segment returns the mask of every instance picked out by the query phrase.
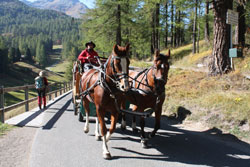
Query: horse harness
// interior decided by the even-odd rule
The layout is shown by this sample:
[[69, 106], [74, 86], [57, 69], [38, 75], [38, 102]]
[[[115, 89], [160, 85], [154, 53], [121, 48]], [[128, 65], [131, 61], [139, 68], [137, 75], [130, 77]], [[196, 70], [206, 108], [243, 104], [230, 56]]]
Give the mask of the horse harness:
[[[163, 79], [157, 79], [154, 72], [154, 68], [155, 69], [157, 68], [154, 66], [149, 67], [151, 68], [147, 68], [140, 72], [133, 78], [131, 77], [129, 78], [132, 78], [132, 84], [131, 86], [133, 90], [134, 88], [134, 90], [139, 92], [139, 93], [143, 94], [147, 95], [145, 94], [154, 93], [152, 94], [157, 95], [153, 89], [153, 87], [149, 85], [148, 80], [148, 74], [151, 69], [152, 69], [152, 74], [154, 79], [154, 83], [156, 83], [156, 80], [160, 80], [165, 83], [163, 84], [165, 85], [167, 81], [166, 81]], [[151, 90], [149, 91], [145, 91], [147, 90], [140, 89], [140, 85], [143, 85], [149, 88]], [[142, 77], [140, 81], [136, 80], [143, 74], [145, 74]], [[146, 84], [143, 83], [143, 79], [145, 78], [145, 80]], [[137, 88], [136, 86], [136, 82], [138, 82]], [[162, 63], [161, 67], [163, 65]], [[155, 87], [157, 87], [156, 84]]]
[[[86, 84], [87, 89], [83, 92], [81, 92], [79, 96], [83, 97], [81, 98], [88, 96], [90, 101], [93, 103], [94, 101], [90, 95], [91, 91], [94, 88], [99, 85], [105, 90], [103, 91], [107, 91], [110, 93], [110, 97], [116, 99], [114, 94], [120, 90], [117, 88], [119, 85], [119, 81], [123, 78], [119, 77], [122, 76], [127, 75], [123, 72], [124, 73], [117, 73], [114, 66], [114, 60], [117, 59], [122, 59], [119, 57], [115, 57], [112, 53], [111, 60], [110, 60], [110, 56], [104, 65], [101, 64], [99, 67], [94, 67], [95, 71], [92, 73], [87, 82], [87, 86]], [[110, 64], [114, 73], [114, 79], [108, 75], [107, 76], [106, 71], [109, 60], [112, 61], [110, 63]], [[89, 87], [90, 83], [90, 79], [97, 73], [99, 73], [98, 78], [95, 82], [94, 84]], [[108, 77], [116, 86], [112, 88], [108, 85], [106, 81], [106, 77]], [[81, 84], [82, 80], [80, 80], [80, 91], [81, 89]]]
[[[156, 68], [155, 66], [151, 66], [150, 68], [147, 68], [140, 72], [133, 78], [131, 77], [129, 78], [132, 78], [132, 84], [131, 89], [133, 92], [137, 92], [137, 93], [145, 95], [149, 95], [151, 92], [153, 96], [156, 96], [156, 102], [154, 107], [153, 110], [147, 110], [149, 111], [142, 113], [137, 111], [121, 110], [124, 112], [133, 115], [143, 117], [145, 118], [150, 116], [156, 110], [160, 103], [162, 97], [165, 97], [165, 91], [162, 92], [163, 93], [158, 95], [155, 91], [154, 91], [152, 86], [149, 85], [148, 80], [148, 74], [151, 69], [153, 69], [152, 70]], [[149, 87], [147, 88], [150, 88], [150, 91], [147, 91], [139, 88], [141, 84], [142, 85]], [[157, 80], [154, 72], [152, 72], [152, 74], [155, 82]], [[143, 75], [140, 81], [137, 81], [137, 79], [142, 75]], [[136, 99], [134, 95], [133, 94], [131, 95], [135, 98], [134, 99], [136, 103]], [[143, 79], [145, 79], [146, 84], [143, 83]], [[164, 83], [165, 84], [167, 82], [162, 79], [161, 79]], [[136, 88], [136, 82], [139, 82], [137, 86]], [[165, 90], [165, 88], [163, 89]]]

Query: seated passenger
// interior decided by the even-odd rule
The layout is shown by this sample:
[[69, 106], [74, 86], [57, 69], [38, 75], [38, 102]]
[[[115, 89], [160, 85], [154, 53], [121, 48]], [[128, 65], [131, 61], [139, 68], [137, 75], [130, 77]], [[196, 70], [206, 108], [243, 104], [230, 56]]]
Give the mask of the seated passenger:
[[97, 52], [95, 51], [94, 50], [94, 49], [96, 45], [91, 41], [85, 44], [86, 48], [86, 49], [82, 51], [78, 57], [78, 60], [80, 60], [82, 65], [83, 71], [86, 71], [92, 68], [93, 68], [91, 64], [96, 65], [98, 64], [97, 59], [96, 60], [95, 56], [99, 57]]

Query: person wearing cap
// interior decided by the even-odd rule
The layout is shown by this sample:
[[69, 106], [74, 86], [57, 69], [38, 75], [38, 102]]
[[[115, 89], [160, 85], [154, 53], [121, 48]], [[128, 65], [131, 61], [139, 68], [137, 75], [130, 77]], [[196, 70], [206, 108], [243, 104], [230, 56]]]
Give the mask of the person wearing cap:
[[78, 57], [78, 60], [80, 60], [84, 70], [85, 71], [92, 68], [92, 65], [91, 64], [97, 65], [98, 63], [96, 58], [95, 57], [95, 56], [99, 57], [97, 52], [95, 51], [94, 50], [94, 49], [96, 45], [91, 41], [85, 44], [86, 49], [82, 51]]
[[41, 83], [38, 87], [36, 84], [36, 87], [38, 95], [38, 105], [41, 110], [42, 100], [43, 102], [43, 107], [45, 110], [46, 106], [46, 90], [48, 85], [48, 81], [46, 77], [45, 76], [45, 72], [43, 71], [42, 70], [39, 74], [39, 76], [35, 78], [35, 82], [37, 83], [41, 82]]

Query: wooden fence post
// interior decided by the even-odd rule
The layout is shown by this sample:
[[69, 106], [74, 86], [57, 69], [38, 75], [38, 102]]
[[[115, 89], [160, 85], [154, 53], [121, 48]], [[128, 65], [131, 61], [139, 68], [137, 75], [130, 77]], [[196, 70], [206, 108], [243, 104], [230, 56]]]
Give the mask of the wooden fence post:
[[57, 89], [58, 91], [57, 87], [57, 83], [55, 83], [56, 90], [55, 91], [55, 99], [57, 96]]
[[0, 120], [3, 124], [5, 122], [4, 113], [4, 86], [1, 86], [0, 91], [0, 109], [2, 109], [2, 111], [0, 111]]
[[64, 94], [66, 92], [65, 87], [66, 89], [65, 85], [66, 87], [65, 82], [63, 82], [63, 92]]
[[29, 100], [28, 93], [28, 85], [26, 85], [25, 90], [25, 99], [26, 103], [25, 106], [25, 110], [26, 112], [29, 111], [29, 105], [28, 98]]
[[60, 87], [60, 96], [62, 93], [62, 87], [61, 83], [59, 83]]
[[52, 98], [50, 93], [52, 86], [51, 85], [48, 85], [48, 92], [46, 93], [49, 93], [49, 102]]

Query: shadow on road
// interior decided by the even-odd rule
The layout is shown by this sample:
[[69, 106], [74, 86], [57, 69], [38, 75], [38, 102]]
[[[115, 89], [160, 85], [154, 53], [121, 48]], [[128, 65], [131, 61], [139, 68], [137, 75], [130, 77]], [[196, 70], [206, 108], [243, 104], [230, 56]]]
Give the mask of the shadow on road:
[[47, 125], [44, 125], [42, 129], [44, 130], [48, 130], [52, 128], [54, 125], [59, 119], [62, 115], [67, 109], [69, 106], [71, 102], [71, 99], [67, 101], [63, 107], [62, 105], [62, 108], [57, 111], [55, 115], [45, 124]]
[[[28, 117], [17, 124], [16, 126], [21, 127], [26, 126], [26, 124], [27, 124], [38, 116], [43, 112], [44, 112], [44, 110], [40, 110], [33, 113], [33, 114]], [[66, 94], [62, 96], [56, 100], [52, 103], [48, 105], [47, 104], [47, 108], [48, 108], [56, 103], [69, 94], [70, 93], [66, 93]]]
[[[143, 153], [137, 150], [129, 149], [125, 147], [113, 147], [111, 148], [121, 150], [125, 152], [132, 153], [132, 156], [123, 156], [121, 155], [112, 157], [115, 159], [140, 159], [147, 160], [147, 159], [159, 161], [175, 162], [194, 165], [204, 165], [216, 167], [250, 167], [250, 151], [241, 151], [235, 147], [229, 146], [228, 142], [226, 143], [229, 139], [234, 143], [237, 141], [237, 144], [250, 150], [250, 145], [238, 139], [232, 135], [225, 135], [227, 139], [221, 138], [218, 140], [213, 137], [218, 135], [223, 136], [222, 132], [218, 129], [213, 128], [207, 131], [202, 132], [198, 132], [185, 130], [172, 126], [174, 124], [180, 124], [180, 119], [175, 122], [171, 121], [168, 117], [163, 116], [161, 126], [161, 128], [155, 137], [149, 140], [149, 149], [155, 149], [160, 153], [157, 155]], [[133, 142], [137, 142], [140, 146], [140, 141], [139, 134], [134, 134], [130, 131], [127, 130], [123, 132], [119, 127], [115, 132], [118, 133], [123, 134], [123, 137], [112, 137], [111, 140], [129, 140]], [[150, 118], [146, 119], [146, 127], [153, 128], [154, 126], [154, 118]], [[128, 135], [139, 136], [135, 139], [126, 135]]]

